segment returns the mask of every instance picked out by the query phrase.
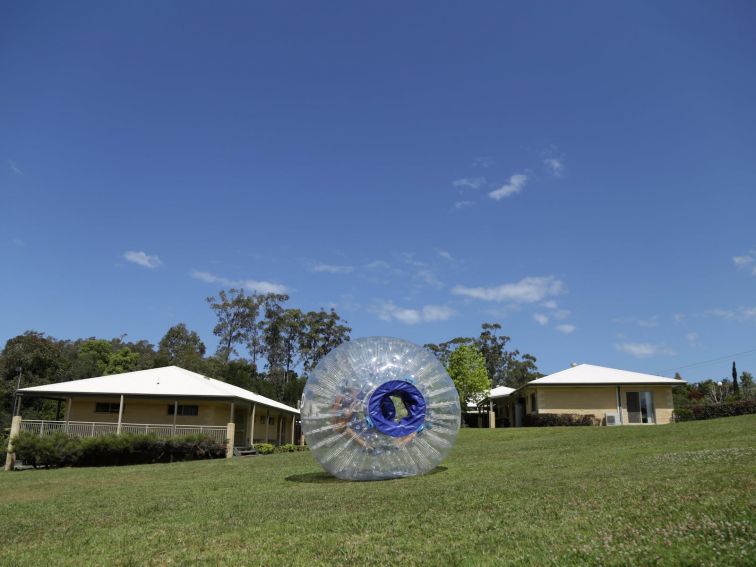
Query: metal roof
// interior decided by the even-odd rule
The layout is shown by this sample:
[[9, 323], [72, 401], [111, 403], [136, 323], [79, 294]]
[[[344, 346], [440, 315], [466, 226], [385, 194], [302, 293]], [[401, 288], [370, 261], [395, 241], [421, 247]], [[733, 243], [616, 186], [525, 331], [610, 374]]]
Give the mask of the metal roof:
[[593, 365], [587, 364], [580, 364], [562, 371], [528, 382], [526, 386], [592, 385], [616, 385], [625, 384], [664, 385], [678, 385], [685, 384], [685, 381], [653, 375]]
[[505, 397], [512, 393], [516, 389], [504, 386], [499, 386], [492, 389], [489, 394], [488, 398], [496, 398]]
[[64, 382], [20, 389], [19, 393], [38, 394], [42, 395], [49, 394], [70, 395], [74, 394], [89, 395], [119, 395], [203, 398], [236, 398], [297, 414], [299, 410], [242, 388], [175, 366], [164, 367], [92, 378]]

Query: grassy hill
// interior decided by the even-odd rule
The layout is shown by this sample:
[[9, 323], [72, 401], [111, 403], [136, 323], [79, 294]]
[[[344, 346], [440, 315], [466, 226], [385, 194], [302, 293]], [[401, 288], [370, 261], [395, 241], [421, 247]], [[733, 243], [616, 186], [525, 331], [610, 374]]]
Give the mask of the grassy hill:
[[470, 565], [493, 564], [554, 565], [581, 564], [756, 565], [756, 415], [653, 427], [463, 430], [451, 457], [433, 475], [372, 483], [341, 482], [325, 475], [308, 452], [254, 458], [128, 467], [0, 473], [0, 564], [45, 565], [117, 564], [121, 565], [205, 563], [279, 565], [385, 564]]

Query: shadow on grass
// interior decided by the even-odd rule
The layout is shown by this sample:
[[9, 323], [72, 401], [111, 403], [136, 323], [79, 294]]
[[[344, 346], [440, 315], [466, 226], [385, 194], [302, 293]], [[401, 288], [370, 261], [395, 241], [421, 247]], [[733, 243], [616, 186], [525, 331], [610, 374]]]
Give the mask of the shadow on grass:
[[[292, 475], [285, 478], [286, 481], [292, 482], [317, 484], [332, 483], [340, 483], [353, 482], [351, 481], [339, 479], [324, 471], [320, 471], [318, 472]], [[447, 467], [439, 466], [422, 476], [429, 476], [447, 471]], [[384, 480], [403, 480], [400, 478], [396, 479], [381, 479]], [[403, 477], [406, 478], [415, 478], [413, 477]]]

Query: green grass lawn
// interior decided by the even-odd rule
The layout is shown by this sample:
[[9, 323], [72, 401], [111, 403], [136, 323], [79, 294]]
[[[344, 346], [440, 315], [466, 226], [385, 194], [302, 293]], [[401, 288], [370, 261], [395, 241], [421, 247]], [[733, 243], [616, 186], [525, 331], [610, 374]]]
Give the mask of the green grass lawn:
[[367, 483], [340, 482], [325, 475], [309, 453], [280, 454], [253, 458], [141, 466], [0, 473], [0, 563], [5, 565], [176, 564], [326, 565], [341, 564], [472, 565], [508, 563], [530, 565], [601, 564], [636, 565], [756, 565], [756, 415], [716, 420], [651, 427], [462, 430], [452, 456], [432, 474], [422, 477]]

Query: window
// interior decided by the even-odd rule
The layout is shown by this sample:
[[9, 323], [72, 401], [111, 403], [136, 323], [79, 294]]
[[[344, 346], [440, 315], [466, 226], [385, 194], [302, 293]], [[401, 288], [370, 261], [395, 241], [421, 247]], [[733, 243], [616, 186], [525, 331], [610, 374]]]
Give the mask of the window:
[[530, 396], [530, 409], [531, 413], [537, 413], [537, 400], [536, 395], [537, 394], [533, 393]]
[[[177, 415], [184, 416], [198, 416], [198, 405], [178, 405], [177, 407], [178, 411]], [[168, 415], [174, 415], [174, 405], [168, 405]]]
[[655, 423], [655, 415], [653, 403], [653, 393], [648, 391], [641, 392], [626, 392], [628, 419], [629, 423]]
[[103, 413], [118, 414], [120, 409], [120, 404], [117, 402], [113, 403], [109, 402], [97, 402], [95, 406], [95, 413]]

